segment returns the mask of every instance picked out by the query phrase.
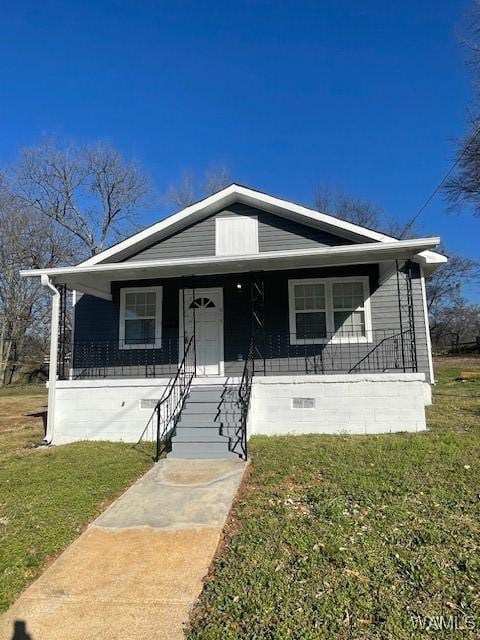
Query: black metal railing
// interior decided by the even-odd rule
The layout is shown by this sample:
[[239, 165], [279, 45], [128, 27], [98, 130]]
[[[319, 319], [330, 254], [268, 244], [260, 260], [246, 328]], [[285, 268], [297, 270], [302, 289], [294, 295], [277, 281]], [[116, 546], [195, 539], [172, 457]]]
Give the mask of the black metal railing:
[[247, 443], [247, 424], [255, 362], [254, 358], [255, 348], [253, 339], [251, 339], [247, 352], [240, 384], [231, 384], [227, 381], [224, 386], [224, 388], [220, 402], [217, 408], [217, 414], [215, 419], [220, 425], [219, 429], [222, 436], [228, 437], [229, 441], [229, 450], [238, 455], [241, 459], [246, 460], [248, 456]]
[[74, 379], [132, 377], [158, 378], [163, 377], [170, 377], [176, 374], [179, 364], [184, 341], [183, 336], [163, 337], [159, 344], [146, 346], [133, 344], [124, 340], [74, 340], [71, 349], [71, 374]]
[[236, 438], [232, 447], [232, 451], [237, 452], [242, 459], [247, 460], [248, 455], [247, 444], [247, 429], [248, 413], [250, 404], [251, 392], [255, 363], [254, 357], [255, 351], [255, 347], [253, 338], [250, 343], [246, 360], [238, 393], [238, 399], [240, 410], [240, 423], [236, 432]]
[[[255, 350], [255, 375], [276, 375], [300, 373], [308, 374], [349, 373], [380, 373], [392, 371], [413, 372], [417, 371], [416, 348], [412, 330], [383, 329], [367, 331], [366, 335], [356, 332], [345, 331], [327, 334], [320, 338], [306, 338], [293, 333], [283, 334], [269, 334], [264, 337], [263, 344], [257, 344]], [[257, 353], [263, 353], [263, 358], [258, 357]]]
[[137, 444], [154, 442], [155, 447], [153, 459], [157, 461], [171, 449], [171, 440], [173, 436], [196, 370], [195, 357], [195, 338], [192, 336], [186, 345], [183, 357], [178, 367], [175, 377], [170, 380], [161, 397], [156, 404], [152, 414]]
[[[415, 335], [413, 329], [370, 329], [365, 336], [358, 332], [341, 332], [325, 334], [321, 337], [309, 338], [293, 333], [267, 333], [255, 336], [253, 351], [255, 375], [353, 373], [416, 372], [417, 365]], [[72, 346], [71, 375], [73, 379], [130, 377], [155, 378], [176, 376], [179, 365], [179, 356], [182, 352], [183, 337], [162, 338], [162, 344], [156, 348], [142, 348], [122, 344], [118, 341], [75, 341]], [[225, 332], [225, 375], [242, 376], [246, 355], [239, 360], [238, 355], [248, 338], [231, 332]]]

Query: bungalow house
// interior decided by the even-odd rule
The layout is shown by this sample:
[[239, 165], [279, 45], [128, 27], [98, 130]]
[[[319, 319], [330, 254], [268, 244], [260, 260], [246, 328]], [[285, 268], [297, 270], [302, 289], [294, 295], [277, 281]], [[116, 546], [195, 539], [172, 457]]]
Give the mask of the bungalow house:
[[[75, 266], [22, 272], [26, 276], [39, 276], [52, 295], [52, 311], [47, 442], [57, 444], [86, 439], [136, 441], [142, 438], [156, 441], [159, 454], [165, 447], [171, 456], [183, 457], [247, 457], [247, 438], [252, 434], [347, 433], [375, 433], [425, 430], [424, 406], [429, 402], [433, 376], [424, 277], [447, 259], [433, 250], [439, 243], [439, 237], [400, 240], [234, 183]], [[73, 326], [71, 339], [66, 340], [66, 289], [73, 291]]]

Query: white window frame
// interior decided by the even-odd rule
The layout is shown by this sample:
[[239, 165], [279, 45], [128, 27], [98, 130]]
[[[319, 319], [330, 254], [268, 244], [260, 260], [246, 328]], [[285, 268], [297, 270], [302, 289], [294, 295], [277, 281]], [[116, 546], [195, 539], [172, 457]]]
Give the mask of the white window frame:
[[[248, 216], [234, 215], [236, 216], [215, 217], [215, 256], [222, 256], [251, 255], [259, 253], [259, 241], [258, 218], [255, 216]], [[219, 228], [222, 222], [227, 222], [238, 221], [241, 220], [246, 220], [254, 226], [253, 233], [253, 248], [251, 251], [238, 253], [232, 253], [224, 251], [220, 245], [220, 239]]]
[[[163, 286], [140, 287], [131, 287], [121, 288], [120, 293], [119, 344], [119, 348], [123, 350], [142, 349], [157, 349], [162, 347], [162, 310]], [[144, 344], [125, 344], [125, 323], [126, 317], [125, 308], [126, 294], [131, 293], [139, 293], [137, 292], [148, 293], [156, 293], [155, 334], [155, 342]]]
[[[289, 314], [290, 344], [316, 344], [337, 343], [368, 343], [373, 342], [370, 300], [370, 289], [368, 276], [352, 276], [348, 277], [307, 278], [288, 280]], [[324, 285], [325, 291], [326, 332], [332, 338], [303, 338], [297, 337], [296, 324], [296, 317], [294, 287], [300, 284], [319, 284]], [[365, 331], [365, 336], [344, 336], [335, 333], [334, 322], [334, 316], [333, 297], [332, 292], [334, 283], [345, 283], [347, 282], [361, 282], [363, 287], [364, 299]]]

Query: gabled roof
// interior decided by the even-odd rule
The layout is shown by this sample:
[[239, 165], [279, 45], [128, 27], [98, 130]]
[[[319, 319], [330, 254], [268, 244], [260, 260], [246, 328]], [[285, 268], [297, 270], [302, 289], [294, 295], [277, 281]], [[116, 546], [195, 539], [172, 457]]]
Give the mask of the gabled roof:
[[[397, 239], [321, 212], [236, 184], [232, 184], [208, 197], [191, 205], [159, 222], [152, 225], [81, 263], [77, 266], [91, 266], [107, 262], [119, 262], [131, 255], [179, 231], [184, 228], [213, 214], [234, 203], [243, 203], [293, 220], [311, 227], [320, 228], [359, 242], [397, 242]], [[433, 264], [445, 262], [446, 258], [437, 252], [425, 251], [422, 255], [426, 264]]]

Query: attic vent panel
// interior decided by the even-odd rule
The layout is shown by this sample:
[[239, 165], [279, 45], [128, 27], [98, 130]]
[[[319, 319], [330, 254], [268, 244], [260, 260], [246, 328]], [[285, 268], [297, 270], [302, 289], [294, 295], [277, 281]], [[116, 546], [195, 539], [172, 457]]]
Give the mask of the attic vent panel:
[[315, 399], [307, 397], [293, 397], [292, 400], [292, 409], [315, 409]]
[[226, 218], [215, 218], [215, 243], [217, 256], [230, 256], [255, 254], [259, 252], [258, 231], [258, 222], [257, 218], [248, 216], [234, 216]]

